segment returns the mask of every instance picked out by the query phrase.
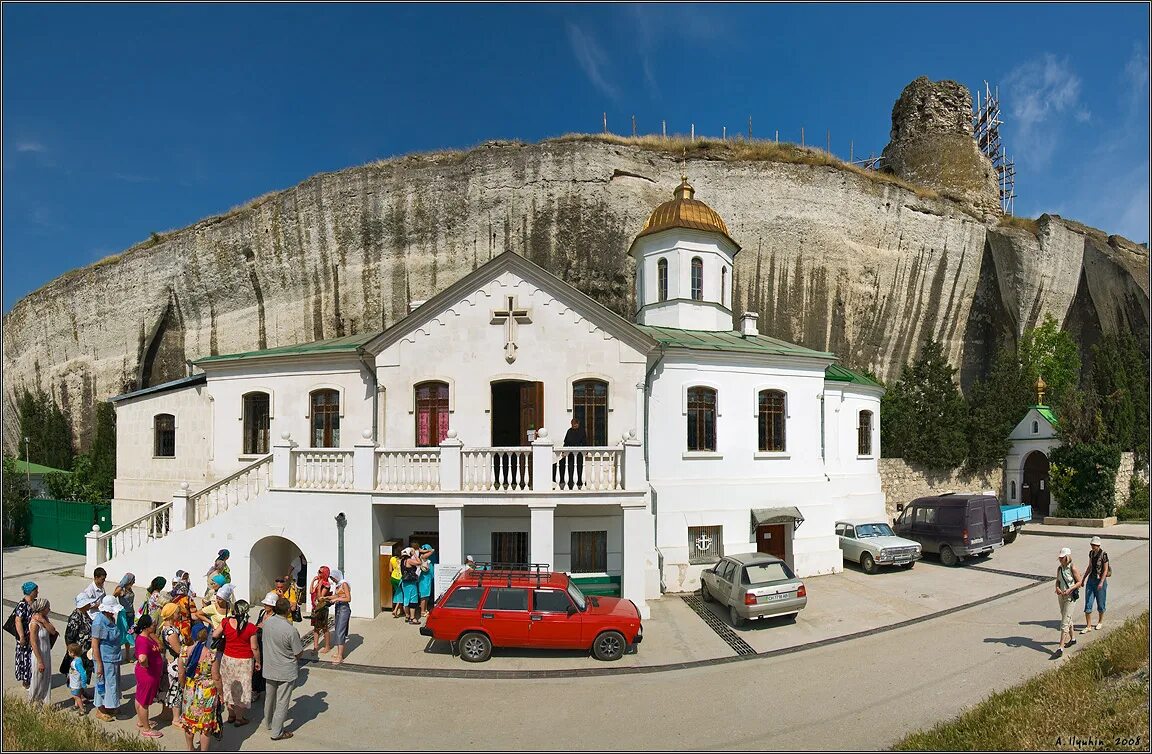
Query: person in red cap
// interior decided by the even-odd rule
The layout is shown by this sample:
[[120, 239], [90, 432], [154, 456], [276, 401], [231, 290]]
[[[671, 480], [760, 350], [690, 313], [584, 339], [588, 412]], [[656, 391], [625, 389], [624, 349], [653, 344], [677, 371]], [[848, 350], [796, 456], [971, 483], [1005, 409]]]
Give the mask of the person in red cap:
[[[332, 588], [331, 572], [329, 566], [321, 566], [313, 580], [310, 587], [310, 595], [312, 606], [312, 611], [310, 621], [313, 629], [314, 649], [318, 654], [324, 654], [331, 650], [331, 629], [330, 612]], [[320, 648], [321, 634], [323, 635], [323, 649]]]

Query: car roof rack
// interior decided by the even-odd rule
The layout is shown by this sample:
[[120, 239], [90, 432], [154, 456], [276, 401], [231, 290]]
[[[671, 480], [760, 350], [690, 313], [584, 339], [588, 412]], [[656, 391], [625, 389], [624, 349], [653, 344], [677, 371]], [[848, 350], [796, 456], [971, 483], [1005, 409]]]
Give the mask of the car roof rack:
[[512, 579], [535, 579], [537, 587], [541, 586], [543, 581], [551, 579], [553, 572], [550, 564], [542, 563], [479, 562], [470, 573], [476, 577], [478, 585], [500, 581], [506, 582], [506, 587], [512, 587]]

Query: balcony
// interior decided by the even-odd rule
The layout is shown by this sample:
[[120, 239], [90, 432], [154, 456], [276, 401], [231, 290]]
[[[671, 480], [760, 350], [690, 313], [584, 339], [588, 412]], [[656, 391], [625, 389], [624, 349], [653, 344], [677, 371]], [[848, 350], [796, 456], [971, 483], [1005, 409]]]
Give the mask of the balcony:
[[287, 435], [273, 448], [273, 487], [301, 490], [373, 492], [382, 494], [441, 493], [492, 495], [539, 494], [572, 496], [645, 491], [646, 477], [641, 444], [631, 435], [625, 436], [617, 446], [556, 448], [546, 430], [541, 430], [537, 439], [528, 447], [466, 447], [451, 429], [440, 447], [416, 448], [379, 448], [367, 437], [353, 448], [299, 449]]

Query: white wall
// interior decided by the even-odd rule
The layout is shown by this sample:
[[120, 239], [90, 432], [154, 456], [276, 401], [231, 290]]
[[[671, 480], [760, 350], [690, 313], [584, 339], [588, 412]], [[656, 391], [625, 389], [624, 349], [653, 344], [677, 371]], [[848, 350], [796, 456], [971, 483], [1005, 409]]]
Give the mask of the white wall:
[[[414, 386], [423, 381], [440, 380], [449, 384], [450, 426], [466, 446], [485, 447], [491, 443], [491, 381], [506, 379], [544, 382], [544, 423], [559, 446], [571, 420], [571, 384], [578, 379], [595, 378], [609, 382], [608, 443], [615, 446], [624, 432], [638, 428], [636, 384], [643, 382], [646, 354], [615, 338], [537, 286], [507, 272], [383, 350], [377, 358], [379, 384], [386, 390], [382, 398], [385, 419], [380, 444], [389, 447], [414, 447], [415, 441]], [[517, 307], [528, 307], [531, 323], [517, 325], [517, 357], [511, 365], [505, 360], [505, 326], [491, 324], [492, 310], [505, 308], [508, 296], [515, 296]]]
[[[206, 385], [200, 384], [123, 400], [114, 404], [117, 424], [117, 473], [112, 504], [113, 525], [119, 525], [148, 512], [154, 502], [169, 502], [183, 480], [195, 490], [209, 482], [210, 442], [212, 431], [211, 403]], [[154, 457], [154, 417], [159, 414], [175, 415], [175, 456], [169, 457]]]
[[[727, 331], [732, 329], [732, 288], [733, 262], [737, 249], [731, 242], [715, 233], [676, 228], [640, 238], [630, 252], [637, 259], [636, 298], [639, 310], [637, 321], [643, 324], [696, 330]], [[691, 259], [698, 256], [703, 264], [703, 302], [691, 301]], [[659, 303], [658, 276], [658, 262], [661, 258], [668, 261], [668, 302]]]

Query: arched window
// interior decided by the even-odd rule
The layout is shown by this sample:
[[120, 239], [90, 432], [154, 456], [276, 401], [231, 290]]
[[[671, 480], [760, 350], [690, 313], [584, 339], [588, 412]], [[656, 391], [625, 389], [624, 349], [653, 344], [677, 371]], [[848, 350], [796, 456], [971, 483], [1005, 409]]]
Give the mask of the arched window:
[[431, 381], [418, 384], [415, 388], [416, 441], [417, 447], [428, 447], [437, 446], [445, 439], [449, 426], [449, 388], [445, 382]]
[[1010, 483], [1010, 499], [1015, 500], [1017, 495], [1016, 490], [1016, 483], [1013, 479]]
[[657, 284], [658, 302], [665, 302], [668, 298], [668, 266], [667, 259], [660, 259], [657, 263], [657, 275], [658, 279]]
[[171, 414], [159, 414], [154, 417], [154, 457], [175, 457], [175, 417]]
[[608, 386], [606, 382], [594, 379], [579, 380], [573, 384], [572, 409], [572, 419], [580, 422], [580, 426], [585, 432], [590, 446], [604, 446], [608, 444], [607, 437]]
[[721, 273], [721, 292], [720, 303], [723, 305], [727, 305], [726, 300], [727, 276], [727, 271], [726, 267], [722, 267]]
[[1038, 434], [1039, 430], [1038, 423], [1037, 421], [1033, 421], [1031, 430], [1033, 434]]
[[873, 416], [871, 411], [859, 411], [858, 436], [858, 456], [872, 456], [872, 420]]
[[716, 415], [717, 393], [714, 389], [700, 386], [689, 388], [687, 392], [687, 449], [691, 451], [716, 451]]
[[312, 441], [312, 447], [317, 448], [340, 447], [340, 420], [339, 391], [332, 389], [323, 389], [315, 391], [310, 394]]
[[703, 301], [703, 261], [698, 257], [694, 257], [691, 261], [691, 296], [692, 300]]
[[260, 392], [252, 392], [244, 395], [242, 399], [243, 433], [243, 454], [267, 454], [269, 449], [270, 399], [268, 393]]
[[786, 403], [786, 396], [784, 392], [777, 390], [765, 390], [759, 392], [758, 397], [759, 410], [758, 419], [758, 447], [761, 452], [784, 452], [786, 448], [785, 435]]

